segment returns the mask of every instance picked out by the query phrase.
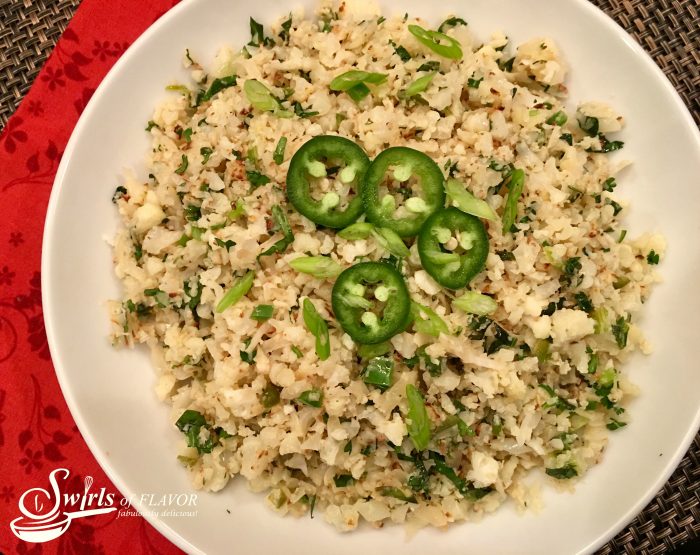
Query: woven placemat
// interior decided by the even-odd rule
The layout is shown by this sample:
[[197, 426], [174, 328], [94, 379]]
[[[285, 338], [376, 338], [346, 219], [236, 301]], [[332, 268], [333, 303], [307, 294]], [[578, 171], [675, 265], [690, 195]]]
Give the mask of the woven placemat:
[[[647, 50], [669, 78], [689, 107], [696, 121], [700, 124], [700, 22], [698, 0], [591, 0], [599, 7], [609, 14]], [[0, 130], [31, 85], [41, 66], [71, 18], [81, 0], [0, 0]], [[599, 551], [600, 555], [623, 553], [657, 555], [668, 552], [689, 540], [700, 536], [700, 434], [678, 468], [662, 490], [630, 525]]]

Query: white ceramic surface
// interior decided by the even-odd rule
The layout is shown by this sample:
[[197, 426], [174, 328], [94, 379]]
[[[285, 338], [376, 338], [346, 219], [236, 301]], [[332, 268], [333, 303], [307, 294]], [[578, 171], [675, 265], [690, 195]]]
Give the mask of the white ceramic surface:
[[[670, 245], [661, 269], [665, 277], [648, 302], [643, 328], [657, 348], [652, 356], [634, 358], [626, 369], [641, 389], [641, 397], [630, 406], [631, 425], [614, 434], [603, 463], [588, 473], [573, 495], [545, 491], [543, 511], [519, 517], [509, 506], [481, 522], [458, 525], [445, 531], [425, 530], [409, 541], [401, 528], [367, 529], [342, 536], [319, 518], [282, 519], [265, 507], [262, 495], [250, 494], [239, 481], [218, 494], [199, 494], [198, 517], [148, 518], [159, 530], [186, 551], [211, 554], [226, 553], [348, 554], [367, 553], [438, 554], [521, 553], [584, 553], [599, 547], [634, 517], [664, 483], [691, 442], [699, 424], [700, 378], [695, 349], [700, 320], [700, 295], [695, 281], [700, 273], [700, 223], [700, 137], [685, 107], [660, 71], [632, 39], [603, 14], [584, 0], [500, 0], [440, 1], [438, 9], [418, 0], [383, 3], [388, 14], [411, 12], [436, 23], [450, 13], [464, 17], [482, 38], [501, 28], [517, 43], [534, 36], [553, 36], [573, 68], [569, 82], [572, 101], [598, 99], [609, 101], [623, 113], [628, 123], [620, 138], [627, 144], [620, 155], [636, 161], [619, 179], [618, 193], [633, 202], [627, 225], [632, 235], [648, 230], [664, 232]], [[178, 432], [168, 425], [168, 411], [153, 394], [154, 376], [146, 352], [111, 349], [105, 299], [119, 297], [119, 287], [112, 273], [111, 252], [104, 239], [113, 234], [118, 221], [110, 198], [124, 168], [140, 169], [148, 138], [143, 129], [166, 84], [185, 77], [180, 65], [184, 47], [206, 62], [222, 44], [241, 45], [249, 39], [248, 16], [268, 23], [300, 4], [313, 5], [311, 0], [288, 2], [260, 0], [251, 4], [229, 0], [185, 0], [146, 32], [117, 63], [91, 100], [68, 143], [53, 189], [46, 222], [42, 268], [45, 320], [52, 356], [63, 392], [82, 434], [104, 469], [123, 494], [190, 492], [189, 480], [175, 458]]]

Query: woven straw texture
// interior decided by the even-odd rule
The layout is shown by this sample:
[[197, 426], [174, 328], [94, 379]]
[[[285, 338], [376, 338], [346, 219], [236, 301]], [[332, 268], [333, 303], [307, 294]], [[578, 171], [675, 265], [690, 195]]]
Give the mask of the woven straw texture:
[[[591, 0], [599, 7], [611, 16], [647, 50], [669, 78], [691, 111], [696, 121], [700, 123], [700, 7], [698, 0]], [[0, 0], [0, 129], [2, 128], [30, 86], [81, 0]], [[600, 555], [619, 554], [635, 554], [658, 555], [669, 552], [689, 540], [700, 536], [700, 434], [678, 468], [662, 490], [631, 524], [598, 552]]]

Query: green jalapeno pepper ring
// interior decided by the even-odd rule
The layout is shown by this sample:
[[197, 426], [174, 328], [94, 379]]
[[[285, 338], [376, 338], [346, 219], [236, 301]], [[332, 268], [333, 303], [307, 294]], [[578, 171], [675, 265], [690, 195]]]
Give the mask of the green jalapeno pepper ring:
[[[286, 182], [287, 197], [296, 210], [317, 224], [332, 228], [343, 228], [357, 220], [364, 210], [360, 192], [361, 184], [369, 165], [369, 160], [362, 148], [350, 140], [337, 136], [326, 135], [312, 138], [299, 148], [291, 159]], [[333, 192], [326, 193], [323, 199], [315, 200], [311, 195], [311, 187], [310, 178], [314, 177], [318, 178], [327, 175], [324, 160], [342, 161], [346, 165], [338, 172], [338, 179], [344, 183], [353, 183], [357, 194], [343, 210], [339, 209], [340, 200], [337, 194]]]
[[[332, 308], [337, 319], [344, 331], [356, 342], [362, 344], [376, 344], [385, 341], [405, 328], [410, 317], [410, 300], [407, 288], [402, 275], [390, 265], [382, 262], [363, 262], [344, 270], [338, 277], [332, 291]], [[374, 297], [385, 304], [382, 314], [378, 315], [371, 311], [374, 303], [363, 295], [367, 286], [374, 286]]]
[[[456, 289], [464, 287], [484, 268], [489, 249], [488, 235], [480, 219], [452, 207], [440, 210], [431, 215], [426, 221], [421, 229], [417, 242], [419, 254], [423, 268], [441, 285], [447, 288]], [[447, 252], [441, 247], [454, 232], [458, 233], [459, 243], [465, 251], [461, 254], [454, 252]]]
[[[367, 218], [374, 225], [391, 229], [403, 237], [416, 235], [427, 218], [433, 213], [443, 207], [445, 201], [444, 178], [439, 166], [427, 155], [417, 150], [406, 147], [390, 147], [379, 154], [371, 163], [365, 175], [362, 187], [362, 197]], [[422, 197], [416, 196], [408, 199], [404, 204], [414, 215], [410, 217], [396, 218], [387, 212], [393, 211], [393, 203], [388, 208], [382, 205], [383, 199], [379, 199], [379, 190], [387, 172], [393, 166], [393, 178], [406, 183], [412, 176], [418, 176], [423, 193]]]

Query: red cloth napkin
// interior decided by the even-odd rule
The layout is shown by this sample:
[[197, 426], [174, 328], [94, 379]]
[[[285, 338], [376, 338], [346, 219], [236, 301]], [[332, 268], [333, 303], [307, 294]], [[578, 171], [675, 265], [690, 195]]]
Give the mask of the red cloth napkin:
[[21, 516], [18, 504], [23, 493], [32, 488], [47, 488], [49, 472], [57, 468], [67, 468], [71, 474], [62, 485], [63, 492], [83, 494], [88, 486], [97, 494], [102, 488], [114, 494], [117, 504], [121, 497], [93, 457], [77, 429], [63, 398], [52, 366], [45, 335], [40, 292], [40, 264], [41, 242], [46, 209], [54, 177], [65, 146], [81, 112], [108, 70], [135, 39], [160, 16], [176, 4], [178, 0], [84, 0], [26, 97], [0, 136], [0, 469], [0, 553], [104, 554], [181, 553], [139, 516], [121, 516], [116, 512], [72, 520], [68, 530], [56, 539], [43, 543], [31, 543], [18, 539], [10, 529], [9, 522]]

